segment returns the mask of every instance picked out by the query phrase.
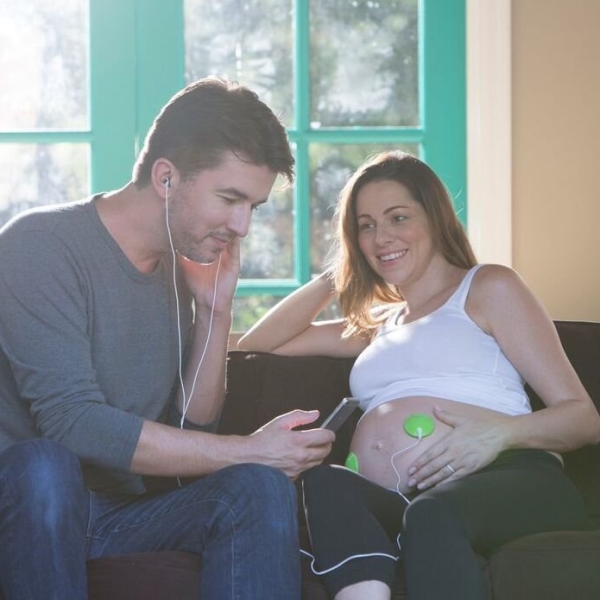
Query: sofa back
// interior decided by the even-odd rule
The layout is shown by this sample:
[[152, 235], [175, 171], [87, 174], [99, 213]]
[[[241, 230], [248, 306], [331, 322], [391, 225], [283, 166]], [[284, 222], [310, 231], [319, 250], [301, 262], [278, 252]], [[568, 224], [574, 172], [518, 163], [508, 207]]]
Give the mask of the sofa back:
[[[298, 357], [288, 357], [265, 353], [231, 351], [228, 356], [227, 379], [227, 396], [219, 427], [219, 433], [250, 434], [276, 416], [297, 408], [306, 410], [319, 409], [321, 414], [316, 426], [329, 414], [342, 398], [350, 394], [348, 379], [354, 360], [318, 356]], [[360, 415], [356, 414], [338, 431], [337, 438], [328, 461], [336, 463], [344, 463], [353, 429]]]
[[[228, 358], [228, 391], [219, 429], [224, 434], [249, 434], [279, 414], [298, 408], [309, 410], [317, 407], [321, 412], [320, 421], [328, 415], [342, 398], [350, 394], [348, 379], [354, 360], [318, 356], [298, 357], [287, 357], [264, 353], [230, 351]], [[564, 321], [555, 321], [562, 343], [569, 358], [600, 412], [600, 323]], [[591, 519], [600, 527], [600, 445], [586, 447], [565, 455], [565, 469], [582, 493]], [[343, 464], [346, 457], [352, 432], [358, 418], [358, 413], [340, 429], [328, 462]], [[528, 390], [535, 410], [543, 405], [536, 394]]]

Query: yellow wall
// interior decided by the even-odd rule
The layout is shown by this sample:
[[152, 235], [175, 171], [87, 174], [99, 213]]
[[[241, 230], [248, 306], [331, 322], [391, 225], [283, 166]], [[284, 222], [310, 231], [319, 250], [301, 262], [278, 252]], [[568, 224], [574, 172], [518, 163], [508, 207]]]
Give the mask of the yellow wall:
[[600, 320], [600, 0], [512, 0], [512, 80], [513, 264], [540, 298], [554, 319]]

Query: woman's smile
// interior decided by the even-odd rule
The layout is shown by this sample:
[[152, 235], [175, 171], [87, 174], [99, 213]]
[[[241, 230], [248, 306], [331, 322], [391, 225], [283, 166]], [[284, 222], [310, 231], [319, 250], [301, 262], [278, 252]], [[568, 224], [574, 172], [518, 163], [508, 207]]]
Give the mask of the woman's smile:
[[395, 262], [404, 257], [408, 251], [406, 248], [405, 250], [389, 253], [387, 253], [378, 257], [380, 262], [385, 265]]
[[356, 199], [356, 209], [359, 247], [373, 269], [389, 283], [401, 286], [411, 281], [425, 271], [436, 251], [432, 240], [427, 216], [421, 204], [413, 199], [407, 188], [398, 182], [390, 180], [369, 182], [359, 192]]

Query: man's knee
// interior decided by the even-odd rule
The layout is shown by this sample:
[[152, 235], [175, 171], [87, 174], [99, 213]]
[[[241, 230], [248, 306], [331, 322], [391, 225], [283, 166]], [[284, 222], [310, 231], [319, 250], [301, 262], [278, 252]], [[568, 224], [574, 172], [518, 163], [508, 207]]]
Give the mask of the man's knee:
[[295, 507], [296, 499], [296, 490], [294, 484], [281, 470], [258, 464], [245, 464], [235, 466], [233, 476], [236, 482], [235, 486], [241, 495], [245, 497], [247, 502], [255, 503], [259, 508], [267, 505], [286, 507]]
[[50, 440], [36, 439], [17, 443], [11, 446], [0, 455], [0, 497], [14, 505], [22, 505], [22, 509], [47, 519], [65, 512], [72, 511], [74, 503], [80, 502], [84, 489], [79, 459], [62, 445]]
[[278, 469], [257, 464], [243, 464], [228, 468], [227, 472], [226, 485], [228, 489], [229, 504], [239, 520], [238, 524], [252, 524], [268, 530], [292, 532], [297, 531], [297, 493], [294, 484], [283, 472]]

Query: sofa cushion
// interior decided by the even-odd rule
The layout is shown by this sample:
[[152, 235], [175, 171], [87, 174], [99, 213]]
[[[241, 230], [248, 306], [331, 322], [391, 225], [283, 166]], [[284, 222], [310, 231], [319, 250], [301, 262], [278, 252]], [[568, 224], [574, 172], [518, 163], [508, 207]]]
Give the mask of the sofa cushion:
[[565, 531], [535, 534], [515, 540], [503, 546], [491, 556], [488, 567], [493, 585], [493, 600], [530, 600], [534, 598], [542, 598], [546, 600], [557, 600], [574, 599], [589, 600], [600, 597], [600, 531]]

